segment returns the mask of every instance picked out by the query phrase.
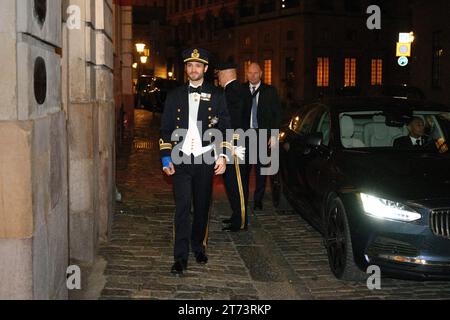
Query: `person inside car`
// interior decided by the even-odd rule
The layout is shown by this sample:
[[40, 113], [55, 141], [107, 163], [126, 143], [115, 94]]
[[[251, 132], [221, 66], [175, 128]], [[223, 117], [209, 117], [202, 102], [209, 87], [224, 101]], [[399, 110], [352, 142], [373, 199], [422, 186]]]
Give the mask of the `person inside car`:
[[412, 117], [408, 123], [407, 127], [409, 132], [408, 136], [397, 138], [394, 142], [394, 147], [402, 149], [412, 149], [419, 148], [428, 149], [432, 151], [437, 151], [435, 143], [433, 138], [425, 134], [425, 124], [424, 120], [420, 117]]

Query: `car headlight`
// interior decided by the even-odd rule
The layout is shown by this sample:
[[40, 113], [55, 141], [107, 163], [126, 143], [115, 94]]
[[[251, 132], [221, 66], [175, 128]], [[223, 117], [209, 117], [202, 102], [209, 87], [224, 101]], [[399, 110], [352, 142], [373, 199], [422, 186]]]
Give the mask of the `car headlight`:
[[373, 196], [367, 194], [361, 193], [360, 195], [365, 213], [374, 217], [382, 219], [402, 221], [409, 222], [415, 221], [421, 219], [421, 214], [414, 211], [403, 204]]

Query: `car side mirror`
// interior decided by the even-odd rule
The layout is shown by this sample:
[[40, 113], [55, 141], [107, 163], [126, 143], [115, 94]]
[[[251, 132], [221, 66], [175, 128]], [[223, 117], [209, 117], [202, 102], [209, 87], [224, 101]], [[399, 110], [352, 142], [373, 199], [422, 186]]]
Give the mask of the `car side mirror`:
[[323, 133], [321, 132], [318, 132], [311, 134], [306, 137], [306, 145], [313, 147], [319, 147], [322, 145], [323, 141]]

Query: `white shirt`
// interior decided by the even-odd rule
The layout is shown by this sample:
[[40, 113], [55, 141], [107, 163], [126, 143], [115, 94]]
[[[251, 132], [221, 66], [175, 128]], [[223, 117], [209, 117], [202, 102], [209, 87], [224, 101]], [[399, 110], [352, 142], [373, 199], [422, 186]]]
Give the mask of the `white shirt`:
[[[188, 130], [181, 150], [185, 154], [189, 156], [192, 154], [197, 157], [206, 152], [211, 150], [213, 147], [212, 145], [205, 147], [202, 146], [202, 138], [199, 129], [197, 125], [198, 119], [198, 114], [200, 103], [200, 94], [196, 93], [190, 93], [189, 96], [189, 119]], [[189, 85], [197, 89], [198, 86]]]
[[[256, 85], [252, 85], [254, 84], [249, 83], [250, 93], [253, 93], [253, 88], [255, 88], [255, 91], [258, 90], [261, 85], [261, 82], [260, 82]], [[251, 112], [250, 124], [250, 128], [253, 128], [253, 115]], [[260, 93], [258, 92], [256, 96], [256, 100], [258, 106], [259, 103], [259, 99]]]
[[415, 137], [410, 136], [411, 141], [413, 146], [417, 145], [417, 141], [420, 140], [422, 141], [422, 145], [423, 145], [425, 141], [424, 140], [422, 137], [418, 138], [413, 138]]

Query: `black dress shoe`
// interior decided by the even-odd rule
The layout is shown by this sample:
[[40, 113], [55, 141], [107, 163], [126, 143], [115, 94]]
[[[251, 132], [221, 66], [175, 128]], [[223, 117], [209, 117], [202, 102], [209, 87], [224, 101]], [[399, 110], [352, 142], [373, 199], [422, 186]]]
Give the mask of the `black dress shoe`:
[[174, 264], [171, 269], [171, 273], [175, 275], [182, 275], [185, 269], [186, 271], [187, 269], [187, 261], [185, 260], [177, 260]]
[[208, 260], [208, 258], [205, 253], [200, 252], [195, 254], [196, 260], [197, 263], [200, 264], [207, 264]]

